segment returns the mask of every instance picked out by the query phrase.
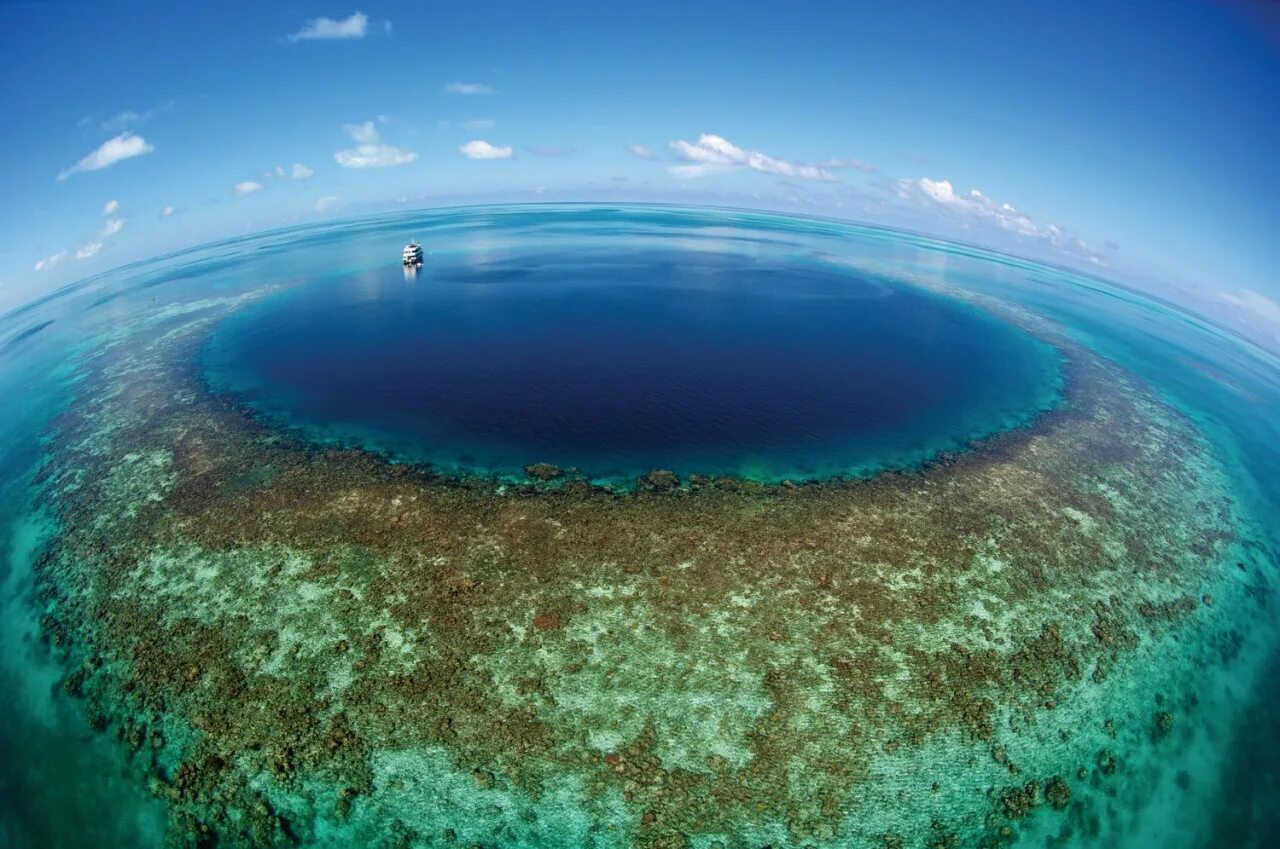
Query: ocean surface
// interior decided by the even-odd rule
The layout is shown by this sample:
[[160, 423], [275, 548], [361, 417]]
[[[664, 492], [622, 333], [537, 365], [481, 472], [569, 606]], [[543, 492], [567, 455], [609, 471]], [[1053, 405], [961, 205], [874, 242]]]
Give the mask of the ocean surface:
[[[1006, 841], [1019, 846], [1221, 847], [1280, 845], [1280, 652], [1274, 595], [1280, 504], [1280, 360], [1174, 307], [1093, 277], [963, 245], [853, 224], [738, 211], [566, 205], [421, 211], [273, 231], [191, 249], [100, 274], [0, 318], [0, 624], [0, 683], [6, 716], [0, 735], [0, 846], [158, 846], [175, 828], [154, 788], [154, 769], [130, 754], [114, 727], [96, 728], [65, 683], [68, 660], [40, 623], [51, 602], [38, 592], [37, 559], [65, 528], [42, 472], [50, 464], [57, 419], [79, 403], [83, 366], [109, 347], [216, 307], [221, 311], [195, 354], [175, 366], [258, 425], [313, 449], [354, 448], [501, 490], [527, 484], [524, 466], [544, 462], [624, 496], [637, 477], [655, 468], [765, 484], [865, 480], [887, 471], [913, 473], [1070, 408], [1071, 345], [1132, 377], [1202, 436], [1249, 542], [1222, 554], [1224, 574], [1248, 576], [1239, 609], [1218, 597], [1214, 633], [1191, 629], [1169, 639], [1210, 648], [1226, 627], [1239, 638], [1229, 662], [1181, 666], [1153, 655], [1128, 696], [1119, 685], [1098, 705], [1081, 696], [1072, 703], [1085, 723], [1130, 699], [1150, 714], [1151, 681], [1195, 680], [1198, 709], [1178, 718], [1178, 746], [1138, 734], [1126, 756], [1126, 784], [1079, 786], [1073, 799], [1108, 813], [1021, 821]], [[413, 237], [427, 248], [425, 267], [414, 273], [398, 266], [399, 248]], [[955, 845], [978, 845], [991, 831], [953, 834]], [[305, 842], [323, 843], [327, 827], [315, 826]]]
[[220, 328], [207, 347], [205, 367], [213, 388], [236, 396], [263, 416], [312, 440], [366, 445], [439, 467], [515, 475], [533, 461], [580, 468], [592, 479], [626, 480], [653, 469], [776, 480], [860, 474], [909, 465], [1027, 421], [1056, 401], [1058, 363], [1054, 350], [971, 306], [814, 258], [770, 251], [726, 252], [709, 245], [697, 250], [595, 248], [546, 253], [509, 249], [505, 257], [440, 250], [420, 273], [385, 265], [295, 288], [242, 311]]

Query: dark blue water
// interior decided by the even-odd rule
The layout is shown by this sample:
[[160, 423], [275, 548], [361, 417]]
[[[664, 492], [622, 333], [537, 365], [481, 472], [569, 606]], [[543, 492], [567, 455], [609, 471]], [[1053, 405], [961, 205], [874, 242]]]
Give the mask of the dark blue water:
[[1058, 381], [1056, 354], [1046, 346], [978, 309], [910, 286], [881, 281], [807, 258], [694, 251], [577, 248], [492, 261], [437, 257], [415, 278], [394, 265], [306, 285], [235, 316], [215, 335], [205, 358], [214, 386], [231, 391], [269, 419], [298, 428], [312, 438], [369, 446], [446, 466], [510, 474], [535, 460], [579, 467], [594, 477], [628, 476], [651, 468], [768, 478], [853, 473], [921, 462], [934, 453], [1025, 421], [1053, 400]]

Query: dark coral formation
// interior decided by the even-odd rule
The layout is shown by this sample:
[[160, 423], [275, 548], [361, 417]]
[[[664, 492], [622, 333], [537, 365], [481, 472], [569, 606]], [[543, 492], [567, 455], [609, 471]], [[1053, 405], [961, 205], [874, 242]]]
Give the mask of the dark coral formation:
[[[931, 797], [971, 806], [986, 787], [990, 812], [1018, 822], [1040, 806], [1066, 808], [1072, 791], [1059, 775], [996, 791], [1021, 770], [1001, 745], [1109, 676], [1142, 642], [1194, 622], [1238, 521], [1217, 487], [1215, 467], [1194, 428], [1121, 371], [1058, 338], [1069, 356], [1066, 404], [1027, 429], [997, 437], [920, 470], [855, 481], [762, 484], [651, 471], [630, 494], [608, 491], [547, 464], [530, 464], [527, 486], [446, 477], [359, 451], [313, 450], [267, 431], [226, 400], [206, 394], [193, 367], [204, 324], [173, 324], [86, 362], [79, 403], [55, 425], [46, 484], [64, 531], [39, 566], [48, 638], [74, 664], [65, 691], [85, 698], [97, 723], [116, 725], [126, 747], [151, 760], [157, 794], [170, 801], [175, 840], [271, 846], [311, 838], [321, 822], [390, 846], [444, 843], [687, 846], [691, 835], [714, 835], [724, 845], [957, 845], [956, 824], [933, 820]], [[885, 770], [932, 748], [994, 754], [926, 757], [917, 785]], [[1104, 750], [1095, 767], [1115, 773], [1115, 756]], [[1092, 766], [1084, 753], [1064, 773]]]

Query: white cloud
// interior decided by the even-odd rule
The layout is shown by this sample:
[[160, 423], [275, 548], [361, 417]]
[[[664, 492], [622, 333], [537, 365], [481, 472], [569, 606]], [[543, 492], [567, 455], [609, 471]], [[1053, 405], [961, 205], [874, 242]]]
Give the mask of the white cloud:
[[628, 146], [628, 150], [634, 155], [640, 158], [648, 160], [652, 160], [656, 158], [655, 154], [647, 146], [636, 144]]
[[116, 133], [121, 132], [151, 116], [149, 112], [145, 115], [141, 115], [133, 110], [125, 110], [120, 112], [103, 122], [102, 127], [104, 131]]
[[310, 20], [296, 33], [286, 36], [289, 41], [294, 42], [309, 40], [321, 40], [362, 38], [366, 35], [369, 19], [363, 12], [356, 11], [345, 19], [337, 20], [326, 17], [321, 17]]
[[337, 162], [344, 167], [360, 169], [364, 168], [397, 166], [414, 162], [420, 157], [417, 152], [380, 143], [380, 135], [373, 121], [367, 121], [361, 124], [348, 124], [343, 127], [357, 144], [355, 148], [338, 151], [334, 155]]
[[154, 150], [153, 146], [140, 136], [128, 132], [124, 132], [106, 141], [96, 149], [81, 159], [74, 165], [60, 172], [57, 180], [64, 180], [73, 173], [98, 170], [108, 167], [123, 160], [146, 154]]
[[442, 88], [443, 93], [465, 95], [474, 95], [491, 94], [495, 91], [487, 85], [480, 83], [452, 82]]
[[814, 165], [781, 160], [759, 152], [745, 150], [715, 134], [702, 134], [695, 144], [681, 140], [671, 141], [670, 146], [677, 156], [692, 164], [672, 166], [667, 170], [679, 177], [696, 177], [727, 170], [744, 167], [763, 173], [797, 178], [830, 182], [836, 179], [828, 169]]
[[280, 164], [271, 169], [263, 172], [262, 178], [267, 181], [275, 179], [281, 179], [304, 180], [309, 178], [314, 175], [314, 170], [303, 164], [295, 162], [291, 168], [286, 168]]
[[338, 198], [335, 196], [323, 196], [317, 200], [315, 207], [315, 213], [322, 214], [330, 210], [337, 204]]
[[245, 181], [235, 184], [234, 191], [237, 196], [245, 196], [260, 191], [264, 188], [262, 184], [254, 181]]
[[1041, 241], [1060, 251], [1088, 261], [1099, 266], [1106, 266], [1106, 262], [1086, 242], [1055, 224], [1039, 224], [1007, 202], [996, 202], [977, 189], [971, 189], [968, 193], [958, 194], [950, 181], [923, 177], [916, 179], [901, 179], [896, 182], [895, 189], [899, 197], [919, 202], [942, 209], [954, 215], [963, 223], [978, 221], [993, 225], [1022, 237]]
[[[176, 100], [169, 100], [157, 106], [146, 110], [140, 113], [131, 109], [123, 110], [102, 122], [101, 126], [103, 130], [109, 133], [120, 133], [148, 121], [161, 112], [172, 110], [176, 104]], [[83, 125], [87, 124], [92, 116], [88, 116], [80, 122]]]
[[105, 216], [111, 216], [118, 210], [119, 204], [117, 200], [112, 199], [105, 204], [102, 210], [102, 214]]
[[[178, 104], [178, 100], [167, 100], [161, 104], [140, 113], [131, 109], [125, 109], [116, 113], [102, 123], [102, 128], [105, 132], [114, 133], [122, 133], [130, 128], [146, 122], [164, 111], [168, 111]], [[86, 115], [81, 121], [81, 125], [88, 125], [93, 115]]]
[[[51, 268], [68, 258], [73, 258], [79, 260], [85, 260], [93, 257], [103, 248], [105, 241], [119, 233], [124, 227], [124, 219], [112, 217], [105, 222], [103, 227], [92, 239], [73, 249], [60, 251], [36, 262], [34, 268], [38, 272]], [[113, 214], [118, 206], [113, 200], [107, 204], [103, 211], [107, 215]]]
[[370, 144], [378, 142], [379, 138], [379, 133], [373, 121], [367, 121], [362, 124], [350, 124], [344, 125], [344, 129], [352, 138], [357, 144]]
[[34, 266], [34, 270], [38, 272], [55, 266], [69, 255], [68, 251], [60, 251], [48, 257], [37, 261]]
[[463, 145], [458, 149], [467, 157], [475, 160], [506, 159], [512, 157], [513, 149], [509, 146], [495, 146], [484, 140], [472, 140]]
[[161, 217], [169, 217], [173, 215], [176, 211], [174, 207], [170, 205], [165, 205], [161, 211]]
[[376, 145], [370, 144], [335, 152], [335, 160], [344, 167], [353, 168], [389, 167], [412, 163], [420, 157], [417, 152], [382, 144]]
[[1264, 323], [1280, 327], [1280, 303], [1267, 296], [1252, 290], [1244, 289], [1236, 293], [1220, 292], [1215, 295], [1216, 299], [1245, 313], [1247, 317], [1257, 318]]
[[878, 170], [875, 166], [852, 158], [831, 158], [820, 163], [821, 167], [832, 169], [842, 169], [846, 168], [866, 172], [874, 172]]
[[526, 147], [525, 150], [535, 156], [545, 158], [559, 158], [572, 155], [577, 151], [570, 146], [556, 144], [554, 145], [534, 146]]

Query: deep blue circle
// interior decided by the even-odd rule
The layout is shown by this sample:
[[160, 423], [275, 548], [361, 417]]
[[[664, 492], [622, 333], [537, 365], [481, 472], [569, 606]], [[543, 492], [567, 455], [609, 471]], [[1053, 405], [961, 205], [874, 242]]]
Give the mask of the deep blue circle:
[[208, 361], [218, 384], [232, 389], [266, 417], [310, 431], [441, 463], [509, 473], [534, 460], [577, 466], [594, 475], [627, 475], [653, 467], [764, 477], [805, 477], [899, 465], [1025, 419], [1046, 397], [1046, 375], [1057, 374], [1047, 347], [968, 304], [807, 259], [761, 258], [732, 253], [652, 250], [563, 250], [492, 262], [436, 259], [416, 278], [393, 267], [310, 285], [235, 317], [217, 335]]

